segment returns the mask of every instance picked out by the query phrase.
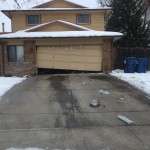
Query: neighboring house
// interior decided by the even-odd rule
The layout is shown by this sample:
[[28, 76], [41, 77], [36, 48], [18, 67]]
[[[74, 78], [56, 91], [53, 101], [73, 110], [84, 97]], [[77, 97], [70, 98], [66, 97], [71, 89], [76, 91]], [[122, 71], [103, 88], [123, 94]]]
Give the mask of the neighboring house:
[[111, 10], [107, 7], [92, 8], [88, 8], [77, 3], [74, 3], [69, 0], [52, 0], [42, 4], [30, 9], [6, 10], [1, 11], [12, 20], [12, 27], [13, 33], [5, 34], [0, 36], [0, 73], [7, 75], [18, 75], [33, 74], [37, 73], [38, 68], [53, 69], [79, 70], [84, 71], [111, 71], [113, 64], [113, 57], [112, 44], [113, 38], [122, 36], [122, 33], [104, 31], [105, 21], [104, 19], [106, 14]]

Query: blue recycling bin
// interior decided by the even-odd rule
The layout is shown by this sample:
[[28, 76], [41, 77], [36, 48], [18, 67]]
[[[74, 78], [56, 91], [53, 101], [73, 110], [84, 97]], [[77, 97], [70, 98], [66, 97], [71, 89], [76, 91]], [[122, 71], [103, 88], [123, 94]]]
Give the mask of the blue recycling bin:
[[147, 57], [146, 60], [147, 72], [149, 69], [149, 59]]
[[146, 73], [146, 72], [148, 69], [149, 62], [147, 58], [138, 58], [137, 61], [138, 59], [138, 63], [136, 71], [139, 73]]
[[125, 59], [124, 64], [124, 72], [127, 73], [134, 73], [136, 71], [137, 63], [137, 58], [135, 57], [129, 57]]

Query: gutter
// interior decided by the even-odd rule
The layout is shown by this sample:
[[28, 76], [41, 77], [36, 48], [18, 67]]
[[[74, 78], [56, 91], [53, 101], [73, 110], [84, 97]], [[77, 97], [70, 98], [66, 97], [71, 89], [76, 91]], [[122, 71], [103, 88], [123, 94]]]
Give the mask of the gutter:
[[112, 9], [110, 8], [78, 8], [74, 9], [76, 8], [72, 9], [39, 9], [41, 8], [37, 9], [33, 8], [34, 9], [23, 9], [9, 10], [2, 10], [0, 11], [6, 15], [6, 16], [11, 17], [11, 13], [16, 13], [14, 12], [21, 13], [28, 13], [32, 12], [36, 13], [43, 12], [56, 12], [54, 13], [58, 12], [56, 13], [67, 12], [67, 13], [74, 12], [94, 12], [105, 11], [109, 11]]
[[65, 38], [94, 38], [92, 37], [101, 38], [114, 38], [112, 39], [116, 38], [119, 39], [123, 36], [85, 36], [87, 37], [83, 36], [79, 36], [81, 37], [19, 37], [7, 38], [3, 37], [4, 40], [17, 39], [45, 39], [58, 38], [62, 39]]

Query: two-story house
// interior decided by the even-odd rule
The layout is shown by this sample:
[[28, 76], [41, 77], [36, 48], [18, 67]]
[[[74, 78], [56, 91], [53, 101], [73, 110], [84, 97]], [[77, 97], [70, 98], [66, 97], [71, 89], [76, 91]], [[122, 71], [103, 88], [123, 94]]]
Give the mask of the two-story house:
[[12, 33], [5, 34], [0, 36], [0, 74], [11, 75], [36, 74], [39, 68], [52, 69], [78, 70], [85, 71], [109, 71], [112, 69], [113, 61], [113, 55], [112, 44], [113, 38], [122, 36], [122, 33], [110, 32], [104, 31], [105, 23], [105, 15], [112, 9], [107, 7], [92, 8], [88, 8], [77, 3], [74, 3], [69, 0], [51, 0], [47, 2], [30, 9], [6, 10], [1, 11], [12, 20]]

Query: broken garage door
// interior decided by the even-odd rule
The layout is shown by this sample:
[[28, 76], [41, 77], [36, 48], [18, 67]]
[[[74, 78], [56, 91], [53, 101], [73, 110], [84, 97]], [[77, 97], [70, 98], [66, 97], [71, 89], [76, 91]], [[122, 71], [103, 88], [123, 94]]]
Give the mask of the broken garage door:
[[40, 68], [59, 69], [76, 70], [95, 71], [101, 71], [102, 69], [102, 49], [100, 45], [68, 45], [64, 46], [38, 46], [37, 49], [37, 67]]

